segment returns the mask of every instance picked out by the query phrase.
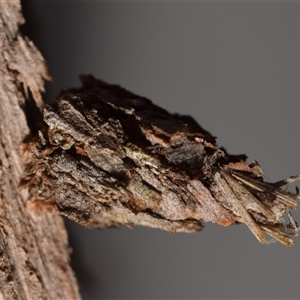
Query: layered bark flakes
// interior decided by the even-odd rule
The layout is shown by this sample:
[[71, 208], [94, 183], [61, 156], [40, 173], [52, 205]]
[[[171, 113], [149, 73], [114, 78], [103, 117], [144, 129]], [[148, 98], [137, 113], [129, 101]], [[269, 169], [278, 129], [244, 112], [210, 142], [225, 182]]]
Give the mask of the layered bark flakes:
[[159, 228], [174, 232], [193, 232], [202, 229], [202, 222], [213, 222], [226, 226], [238, 222], [246, 224], [260, 242], [265, 243], [264, 231], [284, 244], [290, 246], [293, 242], [291, 236], [297, 234], [297, 224], [282, 224], [283, 217], [296, 207], [296, 200], [300, 197], [279, 187], [299, 178], [295, 176], [277, 183], [267, 183], [263, 181], [260, 167], [257, 163], [247, 164], [239, 157], [232, 157], [216, 146], [214, 137], [204, 130], [190, 117], [170, 114], [147, 99], [133, 94], [116, 85], [111, 85], [89, 76], [82, 76], [83, 88], [66, 91], [55, 101], [44, 109], [45, 126], [37, 138], [26, 145], [27, 171], [25, 182], [29, 187], [32, 198], [28, 205], [55, 208], [70, 219], [87, 226], [98, 227], [125, 225], [141, 225]]
[[0, 299], [12, 300], [37, 299], [80, 299], [76, 279], [69, 265], [70, 257], [67, 235], [62, 218], [58, 213], [39, 216], [32, 211], [26, 210], [28, 194], [26, 189], [20, 190], [19, 185], [24, 169], [23, 153], [20, 148], [20, 144], [30, 132], [26, 118], [27, 106], [35, 102], [39, 107], [43, 106], [41, 95], [44, 89], [44, 79], [50, 79], [43, 57], [31, 41], [19, 32], [19, 27], [24, 21], [21, 11], [20, 1], [0, 1]]

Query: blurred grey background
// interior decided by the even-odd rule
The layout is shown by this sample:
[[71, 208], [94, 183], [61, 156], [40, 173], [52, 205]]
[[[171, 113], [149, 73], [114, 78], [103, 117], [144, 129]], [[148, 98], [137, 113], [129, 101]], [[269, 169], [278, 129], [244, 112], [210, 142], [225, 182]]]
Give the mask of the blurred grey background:
[[[218, 144], [223, 146], [232, 154], [247, 153], [250, 163], [254, 158], [262, 165], [267, 180], [274, 181], [300, 173], [299, 147], [300, 111], [300, 3], [284, 2], [165, 2], [124, 2], [76, 1], [61, 2], [24, 0], [22, 4], [27, 22], [24, 29], [38, 46], [48, 63], [54, 82], [48, 85], [46, 98], [49, 102], [63, 89], [79, 86], [78, 74], [90, 73], [110, 83], [117, 83], [133, 92], [147, 97], [171, 112], [191, 115], [205, 128], [218, 138]], [[89, 230], [67, 221], [70, 239], [73, 250], [73, 263], [79, 282], [83, 299], [185, 299], [189, 298], [204, 299], [299, 299], [300, 237], [292, 248], [287, 248], [277, 243], [262, 246], [244, 225], [227, 227], [210, 224], [201, 232], [194, 234], [174, 234], [146, 228], [126, 229]], [[300, 222], [300, 212], [295, 212], [294, 217]]]

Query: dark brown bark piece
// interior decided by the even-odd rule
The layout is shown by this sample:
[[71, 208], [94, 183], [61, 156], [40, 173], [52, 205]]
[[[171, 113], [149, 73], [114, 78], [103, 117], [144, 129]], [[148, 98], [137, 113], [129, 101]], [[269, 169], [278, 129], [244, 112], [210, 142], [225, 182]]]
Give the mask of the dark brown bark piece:
[[23, 110], [29, 94], [33, 96], [38, 106], [42, 107], [41, 93], [44, 85], [44, 79], [50, 79], [43, 59], [37, 48], [26, 38], [19, 34], [18, 25], [24, 22], [19, 1], [0, 1], [0, 8], [0, 108], [0, 258], [0, 299], [80, 299], [75, 277], [69, 265], [69, 251], [67, 237], [62, 218], [58, 213], [38, 215], [35, 211], [26, 209], [26, 202], [28, 198], [28, 190], [20, 191], [19, 186], [24, 170], [24, 157], [20, 145], [26, 136], [30, 133]]
[[83, 88], [63, 92], [58, 99], [44, 109], [45, 127], [39, 138], [28, 144], [28, 165], [25, 183], [29, 188], [33, 203], [46, 203], [50, 200], [58, 211], [69, 218], [83, 225], [97, 227], [128, 225], [141, 225], [159, 228], [174, 232], [193, 232], [202, 229], [202, 222], [213, 222], [226, 226], [238, 222], [245, 223], [262, 244], [266, 242], [263, 231], [267, 232], [285, 245], [291, 245], [293, 241], [290, 236], [297, 234], [297, 229], [288, 224], [282, 225], [282, 218], [291, 210], [296, 208], [296, 201], [300, 196], [281, 189], [278, 185], [264, 182], [261, 177], [259, 165], [255, 163], [249, 166], [243, 161], [231, 156], [216, 146], [214, 138], [190, 117], [170, 114], [147, 99], [136, 95], [116, 85], [110, 85], [91, 76], [82, 76]]

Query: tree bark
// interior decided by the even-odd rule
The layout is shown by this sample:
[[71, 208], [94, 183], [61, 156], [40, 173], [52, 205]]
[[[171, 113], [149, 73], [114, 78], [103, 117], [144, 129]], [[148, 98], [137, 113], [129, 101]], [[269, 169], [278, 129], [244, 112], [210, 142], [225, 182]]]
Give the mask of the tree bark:
[[[83, 89], [65, 91], [53, 104], [44, 109], [45, 126], [41, 132], [24, 144], [25, 155], [20, 145], [31, 133], [27, 123], [29, 116], [24, 113], [29, 102], [33, 101], [41, 111], [44, 105], [41, 96], [45, 79], [50, 79], [42, 56], [27, 38], [20, 35], [18, 27], [24, 21], [20, 12], [20, 2], [0, 2], [0, 194], [0, 299], [80, 299], [76, 280], [69, 264], [69, 251], [66, 231], [59, 212], [83, 225], [95, 227], [143, 225], [173, 231], [193, 232], [202, 228], [202, 222], [214, 222], [226, 226], [237, 222], [246, 224], [260, 242], [265, 243], [264, 231], [288, 247], [293, 244], [292, 237], [296, 235], [299, 228], [296, 223], [282, 224], [282, 218], [296, 207], [299, 196], [285, 190], [280, 187], [300, 178], [296, 176], [274, 183], [263, 182], [259, 164], [247, 165], [241, 158], [230, 156], [223, 150], [217, 147], [212, 136], [189, 117], [170, 114], [147, 99], [133, 94], [117, 86], [107, 84], [90, 76], [83, 77]], [[19, 189], [22, 181], [24, 189]]]
[[50, 79], [42, 56], [32, 43], [25, 37], [21, 36], [18, 26], [24, 22], [19, 1], [0, 1], [0, 8], [0, 83], [0, 216], [0, 299], [80, 299], [76, 280], [72, 270], [69, 265], [70, 260], [67, 236], [61, 216], [55, 213], [50, 214], [44, 213], [40, 214], [26, 206], [28, 195], [27, 189], [20, 190], [19, 185], [24, 171], [24, 158], [20, 145], [26, 136], [30, 134], [24, 110], [30, 94], [39, 108], [43, 107], [41, 93], [44, 88], [44, 79]]

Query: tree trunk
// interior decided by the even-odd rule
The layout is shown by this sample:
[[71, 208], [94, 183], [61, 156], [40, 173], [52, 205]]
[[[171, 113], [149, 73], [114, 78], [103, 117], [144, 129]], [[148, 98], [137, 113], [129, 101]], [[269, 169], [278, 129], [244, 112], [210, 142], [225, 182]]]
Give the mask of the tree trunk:
[[[0, 2], [0, 194], [0, 299], [80, 299], [76, 280], [69, 264], [69, 251], [66, 231], [59, 212], [83, 225], [98, 227], [125, 225], [141, 225], [159, 228], [174, 232], [178, 231], [191, 232], [201, 229], [203, 221], [215, 222], [225, 226], [237, 222], [246, 224], [260, 242], [265, 243], [264, 231], [288, 247], [300, 228], [291, 218], [290, 224], [282, 224], [282, 218], [296, 207], [299, 195], [291, 193], [280, 187], [300, 178], [296, 176], [274, 183], [263, 182], [261, 168], [255, 163], [247, 165], [241, 157], [234, 157], [217, 147], [212, 136], [190, 118], [171, 114], [153, 104], [147, 99], [133, 94], [117, 86], [107, 84], [90, 76], [83, 76], [83, 88], [64, 92], [54, 103], [44, 109], [45, 124], [42, 132], [23, 144], [25, 155], [20, 146], [31, 133], [27, 123], [31, 118], [24, 112], [29, 103], [34, 103], [40, 116], [44, 105], [41, 96], [45, 79], [50, 79], [43, 58], [33, 44], [19, 34], [18, 25], [24, 22], [18, 1]], [[25, 188], [20, 189], [21, 178]]]
[[69, 252], [67, 236], [61, 216], [57, 214], [38, 213], [31, 208], [25, 207], [28, 193], [26, 189], [20, 190], [19, 185], [23, 175], [24, 159], [20, 145], [26, 136], [30, 134], [24, 109], [31, 93], [38, 107], [42, 108], [43, 104], [40, 93], [43, 91], [44, 79], [50, 79], [41, 54], [27, 38], [20, 35], [18, 26], [24, 22], [19, 1], [0, 1], [0, 8], [0, 83], [0, 203], [0, 299], [80, 299], [76, 280], [72, 270], [69, 265]]

